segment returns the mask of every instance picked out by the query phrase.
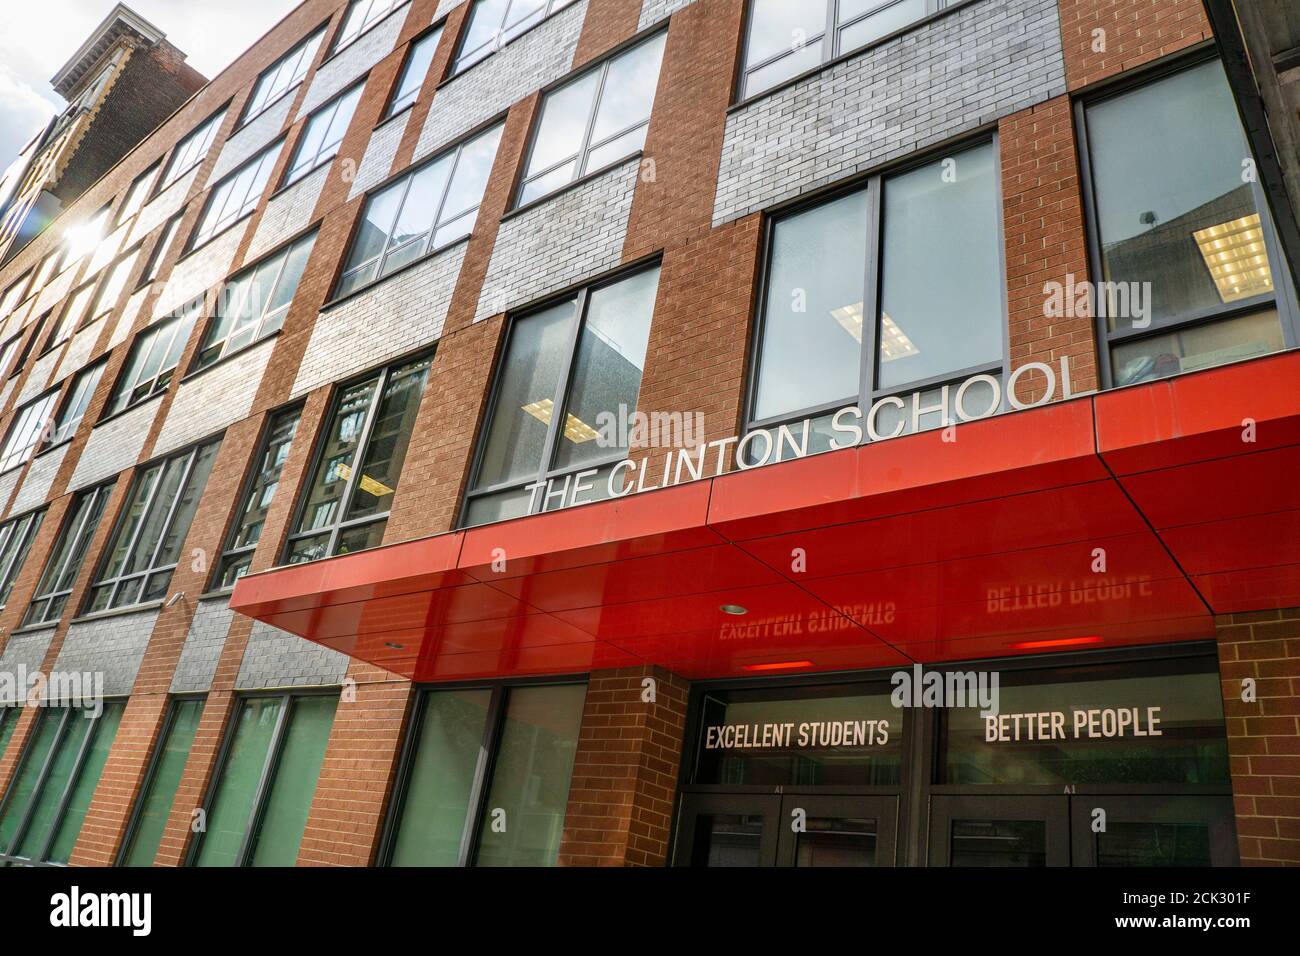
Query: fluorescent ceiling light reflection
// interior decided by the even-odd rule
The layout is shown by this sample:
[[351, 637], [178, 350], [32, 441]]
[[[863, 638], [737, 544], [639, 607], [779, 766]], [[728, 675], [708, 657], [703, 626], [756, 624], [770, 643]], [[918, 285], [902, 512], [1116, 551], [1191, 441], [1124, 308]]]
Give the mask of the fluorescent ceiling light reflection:
[[[599, 433], [590, 426], [570, 413], [566, 417], [564, 434], [567, 439], [576, 444], [580, 444], [599, 437]], [[545, 424], [549, 425], [553, 412], [553, 401], [549, 399], [543, 399], [521, 406], [522, 410]]]
[[1195, 231], [1193, 235], [1222, 301], [1228, 303], [1273, 291], [1273, 281], [1264, 241], [1260, 216], [1254, 214]]

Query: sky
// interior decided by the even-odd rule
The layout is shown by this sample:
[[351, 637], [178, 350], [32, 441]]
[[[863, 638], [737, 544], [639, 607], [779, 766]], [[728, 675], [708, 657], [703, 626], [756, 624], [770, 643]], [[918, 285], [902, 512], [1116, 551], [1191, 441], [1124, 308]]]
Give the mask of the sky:
[[[0, 172], [4, 169], [46, 121], [67, 104], [52, 90], [48, 80], [65, 64], [114, 6], [117, 0], [0, 0]], [[169, 41], [187, 55], [187, 62], [211, 79], [301, 1], [297, 0], [125, 0], [130, 7], [164, 33]]]

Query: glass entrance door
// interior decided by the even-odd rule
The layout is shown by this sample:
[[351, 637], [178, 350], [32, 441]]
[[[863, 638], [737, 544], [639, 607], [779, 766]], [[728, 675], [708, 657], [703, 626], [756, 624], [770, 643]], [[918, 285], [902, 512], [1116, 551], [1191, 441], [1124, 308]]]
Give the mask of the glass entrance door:
[[674, 860], [677, 865], [710, 867], [753, 866], [836, 867], [887, 866], [894, 865], [897, 797], [843, 795], [683, 794], [678, 840]]
[[1070, 861], [1069, 798], [1064, 796], [936, 796], [932, 804], [929, 855], [930, 866], [975, 867], [1029, 867], [1068, 866]]

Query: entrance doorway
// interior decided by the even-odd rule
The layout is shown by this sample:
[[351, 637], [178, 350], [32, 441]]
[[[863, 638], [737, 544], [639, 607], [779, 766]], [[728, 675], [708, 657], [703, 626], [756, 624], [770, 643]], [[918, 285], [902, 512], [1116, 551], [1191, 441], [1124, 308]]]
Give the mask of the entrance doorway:
[[898, 806], [897, 797], [883, 796], [808, 794], [710, 794], [690, 794], [683, 798], [677, 856], [680, 864], [707, 867], [783, 866], [788, 867], [864, 867], [894, 865]]

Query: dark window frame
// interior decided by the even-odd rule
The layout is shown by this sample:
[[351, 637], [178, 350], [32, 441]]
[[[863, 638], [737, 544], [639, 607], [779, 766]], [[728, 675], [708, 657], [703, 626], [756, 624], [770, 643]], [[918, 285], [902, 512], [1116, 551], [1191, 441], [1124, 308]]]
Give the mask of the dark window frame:
[[[313, 111], [307, 116], [276, 189], [276, 193], [298, 183], [335, 159], [340, 151], [348, 130], [356, 118], [356, 112], [364, 95], [364, 87], [370, 75], [365, 74]], [[297, 166], [306, 137], [313, 121], [328, 111], [332, 113], [326, 130], [331, 126], [343, 101], [355, 92], [359, 96], [353, 106], [353, 113], [344, 129], [344, 135], [326, 156], [326, 149], [318, 149], [310, 164], [301, 167]]]
[[[446, 81], [461, 75], [480, 63], [489, 59], [510, 44], [526, 35], [575, 4], [576, 0], [546, 0], [546, 7], [541, 17], [525, 29], [504, 40], [501, 39], [503, 29], [510, 12], [510, 8], [516, 0], [509, 0], [501, 18], [500, 27], [493, 35], [492, 40], [468, 52], [475, 53], [487, 49], [482, 55], [471, 61], [462, 65], [461, 61], [466, 55], [464, 45], [468, 38], [469, 28], [481, 0], [468, 0], [471, 9], [466, 15], [447, 68]], [[557, 8], [557, 3], [564, 3]]]
[[187, 208], [182, 208], [180, 211], [166, 220], [150, 253], [142, 272], [140, 281], [133, 291], [138, 291], [157, 279], [161, 271], [162, 263], [179, 234]]
[[[118, 479], [114, 478], [109, 481], [79, 492], [65, 518], [41, 573], [23, 616], [21, 628], [30, 628], [54, 626], [61, 620], [76, 589], [76, 579], [90, 554], [90, 545], [108, 507]], [[57, 582], [68, 569], [79, 539], [88, 532], [90, 537], [85, 550], [77, 562], [71, 585], [67, 588], [42, 593], [41, 589], [44, 584]], [[72, 523], [77, 517], [77, 508], [84, 501], [90, 501], [89, 508], [78, 517], [76, 530], [72, 529]], [[64, 599], [57, 616], [48, 617], [49, 609], [59, 597]], [[100, 514], [88, 529], [89, 520], [98, 505]], [[37, 605], [44, 605], [38, 613]]]
[[[88, 417], [90, 405], [101, 382], [108, 362], [109, 354], [104, 354], [99, 359], [87, 363], [65, 379], [68, 383], [55, 407], [48, 436], [38, 447], [37, 456], [71, 440], [82, 422]], [[70, 433], [60, 438], [59, 432], [63, 426], [62, 420], [76, 391], [77, 384], [97, 368], [99, 373], [95, 386], [91, 390], [85, 409]]]
[[5, 607], [12, 594], [12, 588], [30, 556], [32, 547], [46, 517], [49, 508], [45, 504], [7, 519], [0, 526], [0, 532], [13, 528], [0, 542], [0, 556], [14, 539], [14, 535], [20, 534], [17, 549], [0, 568], [0, 608]]
[[[282, 135], [260, 149], [255, 154], [228, 173], [208, 189], [197, 219], [183, 247], [182, 256], [188, 256], [207, 245], [254, 213], [274, 181], [275, 168], [287, 139]], [[236, 182], [245, 171], [255, 166], [260, 170], [273, 152], [275, 154], [266, 173], [265, 181], [259, 191], [248, 193], [240, 203], [240, 211], [231, 218], [217, 221], [210, 232], [204, 233], [205, 220], [211, 211], [219, 190], [229, 183]]]
[[418, 103], [420, 93], [432, 73], [428, 71], [414, 90], [409, 103], [399, 105], [399, 93], [407, 77], [416, 48], [433, 37], [433, 54], [430, 64], [431, 69], [436, 59], [448, 17], [444, 16], [410, 40], [403, 55], [402, 66], [398, 72], [380, 117], [380, 124], [398, 115]]
[[[409, 4], [411, 0], [360, 0], [350, 0], [346, 5], [336, 33], [330, 40], [326, 56], [327, 60], [348, 48], [399, 10]], [[388, 9], [375, 19], [363, 23], [360, 29], [353, 35], [345, 39], [343, 33], [353, 9], [360, 3], [366, 3], [372, 6], [374, 2], [390, 2]]]
[[[1257, 180], [1251, 184], [1251, 196], [1256, 206], [1274, 281], [1274, 292], [1174, 317], [1154, 317], [1148, 327], [1109, 330], [1105, 296], [1095, 295], [1093, 322], [1101, 390], [1116, 388], [1111, 349], [1118, 345], [1231, 320], [1276, 309], [1286, 350], [1300, 346], [1300, 308], [1262, 184]], [[1097, 193], [1086, 119], [1087, 107], [1143, 88], [1220, 59], [1214, 46], [1205, 47], [1127, 72], [1073, 101], [1073, 121], [1077, 144], [1087, 254], [1090, 273], [1095, 281], [1102, 281], [1104, 274], [1096, 200]], [[1243, 128], [1242, 135], [1249, 150], [1250, 143]], [[1192, 374], [1193, 369], [1176, 375]]]
[[[160, 195], [191, 171], [202, 163], [215, 145], [230, 105], [227, 101], [203, 119], [176, 143], [169, 155], [146, 203]], [[192, 139], [205, 137], [199, 135], [208, 128], [212, 123], [212, 137], [206, 149], [195, 159], [183, 168], [172, 168], [180, 155], [182, 147], [187, 146]]]
[[[264, 114], [285, 97], [300, 87], [310, 72], [323, 44], [328, 26], [328, 20], [305, 35], [288, 50], [259, 73], [251, 88], [248, 99], [241, 110], [235, 129], [238, 132]], [[300, 58], [305, 47], [315, 39], [316, 47], [311, 56], [306, 62], [302, 75], [272, 97], [268, 97], [256, 110], [250, 109], [262, 80], [276, 72], [297, 53]]]
[[[184, 352], [195, 329], [204, 319], [207, 313], [206, 293], [199, 297], [191, 300], [168, 315], [153, 321], [134, 336], [127, 351], [125, 360], [118, 371], [107, 400], [101, 410], [96, 426], [139, 406], [165, 392], [178, 377], [178, 372], [184, 363]], [[126, 384], [126, 377], [130, 372], [135, 352], [145, 337], [159, 331], [161, 326], [175, 322], [177, 326], [169, 341], [174, 345], [175, 337], [188, 321], [190, 325], [184, 345], [175, 365], [165, 370], [160, 367], [149, 380], [152, 384], [147, 394], [135, 399], [128, 398], [120, 407], [116, 407], [118, 398]], [[186, 320], [185, 311], [194, 307], [198, 310], [192, 320]], [[136, 382], [128, 387], [132, 393], [142, 382]]]
[[[0, 439], [0, 475], [23, 467], [34, 458], [47, 441], [57, 414], [59, 401], [58, 397], [62, 389], [61, 385], [46, 389], [31, 399], [16, 407], [8, 425]], [[23, 414], [52, 398], [55, 400], [49, 404], [49, 411], [41, 423], [41, 427], [35, 434], [35, 441], [18, 453], [21, 460], [14, 464], [5, 465], [2, 461], [9, 456], [9, 444], [15, 435], [22, 420]]]

